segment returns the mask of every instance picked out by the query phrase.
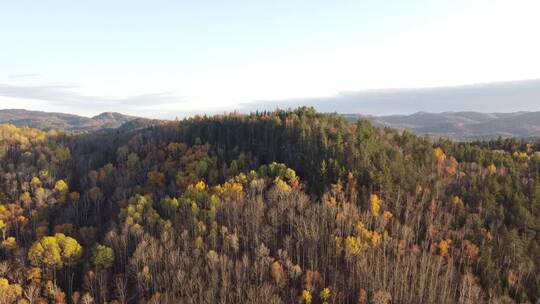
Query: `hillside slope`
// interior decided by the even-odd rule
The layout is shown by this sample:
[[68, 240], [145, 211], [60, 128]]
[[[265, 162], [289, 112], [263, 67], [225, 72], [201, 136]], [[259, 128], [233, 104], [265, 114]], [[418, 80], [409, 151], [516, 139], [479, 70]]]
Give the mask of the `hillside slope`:
[[195, 117], [126, 132], [93, 132], [85, 134], [58, 134], [0, 124], [0, 294], [1, 303], [12, 303], [29, 296], [37, 303], [63, 303], [66, 298], [79, 303], [122, 303], [404, 303], [537, 303], [540, 299], [540, 144], [508, 140], [477, 144], [437, 141], [389, 128], [377, 129], [364, 119], [351, 124], [339, 115], [318, 113], [309, 107], [295, 110]]

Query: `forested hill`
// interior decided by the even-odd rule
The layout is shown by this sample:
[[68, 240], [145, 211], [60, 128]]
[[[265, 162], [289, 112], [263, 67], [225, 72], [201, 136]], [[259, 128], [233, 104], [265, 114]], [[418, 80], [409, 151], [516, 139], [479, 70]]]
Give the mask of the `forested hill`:
[[122, 126], [139, 127], [159, 123], [154, 120], [132, 116], [111, 112], [105, 112], [90, 118], [71, 114], [36, 111], [31, 111], [19, 109], [6, 109], [0, 111], [0, 123], [7, 123], [22, 127], [26, 126], [46, 131], [51, 130], [55, 130], [73, 132], [96, 131], [98, 130], [118, 128]]
[[2, 234], [0, 254], [0, 303], [196, 303], [534, 303], [540, 300], [540, 155], [540, 145], [513, 140], [473, 143], [436, 142], [390, 128], [380, 129], [363, 120], [351, 123], [339, 115], [321, 114], [307, 107], [295, 110], [192, 118], [125, 132], [74, 134], [53, 133], [7, 125], [0, 125], [0, 227]]
[[[420, 112], [408, 115], [373, 116], [358, 114], [342, 114], [347, 120], [354, 123], [359, 119], [367, 119], [376, 127], [390, 127], [402, 130], [406, 129], [420, 136], [428, 135], [432, 137], [444, 137], [459, 141], [488, 140], [500, 137], [507, 138], [517, 137], [531, 139], [540, 139], [540, 112], [489, 113], [471, 112], [449, 112], [437, 113]], [[13, 109], [0, 110], [0, 123], [8, 123], [20, 127], [26, 126], [46, 131], [87, 132], [116, 129], [123, 131], [147, 127], [164, 123], [164, 121], [138, 117], [112, 112], [105, 112], [93, 117], [85, 117], [71, 114]]]

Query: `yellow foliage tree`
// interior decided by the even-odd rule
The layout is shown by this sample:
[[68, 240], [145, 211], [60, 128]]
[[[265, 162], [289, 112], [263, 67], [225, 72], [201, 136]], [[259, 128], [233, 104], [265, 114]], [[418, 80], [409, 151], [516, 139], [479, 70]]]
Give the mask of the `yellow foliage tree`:
[[372, 194], [371, 196], [370, 194], [370, 208], [371, 212], [374, 216], [378, 216], [380, 212], [380, 206], [381, 202], [379, 198], [376, 194]]
[[356, 237], [352, 236], [348, 236], [345, 240], [345, 253], [347, 257], [351, 257], [356, 256], [364, 249], [368, 246], [360, 239]]
[[11, 250], [16, 248], [17, 247], [17, 243], [15, 237], [8, 237], [1, 243], [1, 247], [6, 250]]
[[102, 245], [98, 243], [95, 248], [94, 251], [92, 259], [92, 263], [96, 268], [97, 271], [105, 271], [110, 268], [113, 264], [115, 259], [114, 252], [112, 248]]
[[438, 161], [442, 161], [446, 160], [446, 155], [442, 149], [440, 148], [436, 148], [434, 151], [435, 156]]
[[63, 263], [68, 266], [71, 266], [77, 263], [82, 256], [83, 250], [79, 243], [73, 238], [66, 236], [62, 233], [58, 233], [54, 235], [60, 247], [61, 251], [61, 255]]
[[372, 247], [375, 247], [379, 245], [382, 239], [382, 237], [380, 233], [366, 229], [361, 223], [357, 228], [358, 229], [360, 233], [360, 237], [361, 237], [363, 241], [367, 243], [368, 246], [370, 242]]
[[31, 180], [31, 185], [35, 188], [41, 186], [41, 181], [38, 177], [34, 176]]
[[22, 293], [22, 287], [18, 284], [9, 284], [8, 280], [0, 277], [0, 303], [14, 303], [21, 297]]
[[[0, 219], [0, 229], [2, 232], [2, 236], [4, 241], [5, 239], [5, 233], [7, 226], [5, 222], [3, 221], [5, 220]], [[3, 207], [3, 205], [0, 205], [0, 207]]]
[[527, 153], [523, 152], [515, 151], [512, 155], [518, 160], [521, 162], [527, 162], [529, 159], [529, 157]]
[[241, 183], [235, 182], [225, 182], [224, 184], [214, 187], [214, 190], [217, 195], [221, 198], [230, 199], [237, 199], [243, 196], [243, 187]]
[[285, 183], [282, 179], [278, 177], [274, 180], [274, 183], [278, 189], [279, 189], [284, 192], [288, 192], [292, 189], [291, 188], [286, 182]]
[[62, 266], [60, 251], [58, 244], [55, 238], [50, 236], [47, 236], [42, 238], [38, 241], [33, 244], [28, 253], [28, 257], [31, 263], [35, 266], [44, 266], [48, 268], [58, 268]]
[[35, 242], [31, 247], [28, 253], [28, 257], [32, 265], [37, 267], [56, 268], [61, 268], [65, 265], [70, 266], [76, 264], [82, 256], [83, 252], [82, 248], [76, 240], [61, 233], [58, 233], [53, 236], [46, 236]]
[[448, 257], [449, 253], [449, 250], [452, 243], [452, 240], [448, 239], [444, 239], [439, 242], [438, 247], [440, 256], [444, 257]]
[[327, 302], [330, 298], [331, 293], [330, 288], [326, 287], [321, 291], [319, 296], [323, 303], [327, 303]]
[[204, 191], [206, 188], [207, 187], [204, 181], [199, 181], [195, 186], [194, 188], [199, 191]]
[[312, 302], [312, 297], [311, 293], [307, 290], [303, 290], [302, 295], [302, 302], [307, 304], [311, 304]]
[[63, 195], [67, 193], [69, 189], [67, 183], [63, 180], [59, 180], [55, 183], [54, 190]]

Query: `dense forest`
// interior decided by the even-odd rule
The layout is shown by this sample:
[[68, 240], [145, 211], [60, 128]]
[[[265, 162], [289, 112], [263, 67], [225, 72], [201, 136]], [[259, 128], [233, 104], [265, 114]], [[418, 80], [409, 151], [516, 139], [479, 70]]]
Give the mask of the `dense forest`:
[[429, 139], [389, 128], [376, 128], [363, 119], [352, 123], [337, 115], [316, 113], [311, 107], [296, 110], [194, 117], [136, 130], [113, 130], [83, 134], [69, 134], [58, 131], [44, 131], [5, 124], [0, 127], [0, 303], [440, 303], [539, 303], [540, 297], [540, 145], [512, 139], [469, 143]]

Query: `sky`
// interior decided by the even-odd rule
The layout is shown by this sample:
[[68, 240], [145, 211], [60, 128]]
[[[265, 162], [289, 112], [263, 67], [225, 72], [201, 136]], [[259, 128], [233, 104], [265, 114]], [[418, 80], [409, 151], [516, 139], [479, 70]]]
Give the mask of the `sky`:
[[[259, 101], [297, 100], [338, 96], [344, 92], [394, 88], [423, 88], [532, 79], [540, 79], [540, 41], [538, 37], [540, 0], [459, 0], [447, 1], [427, 0], [392, 1], [388, 0], [346, 1], [309, 0], [237, 1], [165, 1], [109, 0], [75, 1], [70, 0], [14, 1], [0, 0], [0, 107], [66, 112], [89, 116], [108, 111], [157, 118], [171, 118], [198, 113], [210, 113], [256, 108]], [[380, 114], [376, 107], [370, 106], [364, 114]], [[364, 111], [359, 100], [355, 110]], [[397, 106], [395, 115], [404, 111]]]

